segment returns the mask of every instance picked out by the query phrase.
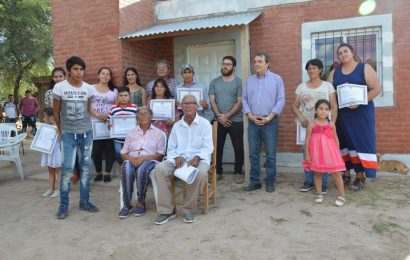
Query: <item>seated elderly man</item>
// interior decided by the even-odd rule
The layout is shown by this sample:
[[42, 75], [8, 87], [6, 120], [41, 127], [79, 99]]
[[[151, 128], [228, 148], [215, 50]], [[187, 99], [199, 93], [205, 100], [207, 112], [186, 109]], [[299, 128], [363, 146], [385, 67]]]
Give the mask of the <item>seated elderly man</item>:
[[176, 169], [181, 167], [186, 163], [191, 166], [196, 167], [199, 171], [193, 183], [189, 185], [188, 192], [183, 205], [183, 218], [186, 223], [191, 223], [195, 222], [195, 216], [194, 211], [197, 207], [197, 200], [198, 194], [207, 183], [208, 178], [207, 174], [210, 166], [211, 156], [213, 151], [212, 128], [208, 121], [204, 118], [197, 115], [197, 109], [198, 107], [196, 98], [192, 95], [187, 95], [182, 99], [181, 104], [184, 115], [182, 119], [175, 123], [171, 132], [168, 142], [167, 155], [166, 160], [156, 165], [154, 172], [155, 180], [158, 187], [157, 204], [160, 215], [156, 218], [155, 223], [159, 225], [165, 223], [176, 216], [172, 195], [169, 189], [167, 182]]
[[121, 169], [122, 198], [124, 205], [118, 215], [119, 218], [127, 218], [132, 210], [131, 200], [133, 191], [134, 179], [137, 179], [138, 194], [138, 201], [134, 213], [135, 216], [142, 216], [145, 212], [145, 198], [147, 190], [148, 180], [150, 171], [154, 168], [157, 163], [163, 159], [166, 147], [166, 136], [164, 132], [151, 124], [152, 112], [149, 107], [140, 107], [137, 112], [137, 116], [138, 126], [129, 132], [125, 140], [124, 146], [121, 151], [121, 157], [124, 160]]

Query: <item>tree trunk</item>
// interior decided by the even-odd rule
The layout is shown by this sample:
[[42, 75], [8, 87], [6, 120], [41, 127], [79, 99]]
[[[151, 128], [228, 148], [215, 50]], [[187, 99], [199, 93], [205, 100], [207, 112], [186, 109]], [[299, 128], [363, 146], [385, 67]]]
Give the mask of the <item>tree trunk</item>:
[[19, 91], [20, 85], [23, 75], [24, 71], [22, 70], [20, 70], [18, 74], [16, 76], [14, 84], [14, 93], [15, 103], [18, 104], [19, 102], [20, 97], [19, 96]]

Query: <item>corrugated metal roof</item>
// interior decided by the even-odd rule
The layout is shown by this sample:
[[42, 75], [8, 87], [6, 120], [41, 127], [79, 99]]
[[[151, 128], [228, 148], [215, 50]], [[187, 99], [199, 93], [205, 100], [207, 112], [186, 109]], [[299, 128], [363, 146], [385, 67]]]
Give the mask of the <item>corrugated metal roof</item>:
[[118, 38], [124, 39], [144, 37], [163, 34], [174, 32], [196, 30], [201, 29], [214, 28], [234, 26], [241, 25], [247, 25], [255, 19], [261, 14], [261, 11], [254, 11], [248, 12], [221, 16], [217, 17], [203, 18], [194, 20], [184, 21], [180, 21], [172, 23], [164, 24], [159, 24], [149, 28], [133, 33], [122, 35]]

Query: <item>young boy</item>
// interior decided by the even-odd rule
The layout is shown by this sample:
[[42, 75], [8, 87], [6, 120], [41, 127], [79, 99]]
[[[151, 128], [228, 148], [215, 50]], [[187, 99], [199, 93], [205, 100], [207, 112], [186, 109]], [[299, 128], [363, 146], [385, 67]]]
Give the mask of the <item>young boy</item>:
[[[120, 87], [118, 90], [118, 99], [117, 97], [118, 102], [117, 104], [112, 106], [110, 113], [110, 116], [115, 116], [132, 115], [136, 116], [138, 107], [134, 104], [130, 103], [130, 91], [128, 87]], [[122, 161], [120, 151], [121, 151], [125, 141], [125, 138], [114, 138], [114, 146], [116, 159], [119, 165], [121, 165]], [[110, 181], [111, 179], [110, 175], [105, 175], [104, 178], [104, 182]]]
[[94, 213], [100, 210], [89, 201], [89, 191], [92, 144], [93, 139], [92, 134], [92, 127], [89, 114], [91, 102], [93, 96], [91, 86], [82, 80], [83, 78], [86, 66], [84, 61], [79, 57], [73, 56], [66, 61], [66, 67], [69, 75], [68, 79], [56, 84], [53, 90], [53, 100], [54, 114], [58, 130], [61, 135], [62, 163], [62, 168], [60, 194], [60, 205], [57, 214], [57, 219], [65, 219], [68, 215], [68, 211], [70, 184], [70, 177], [72, 176], [77, 150], [79, 151], [80, 184], [80, 196], [79, 209]]
[[16, 104], [14, 102], [14, 97], [11, 93], [9, 96], [8, 94], [8, 101], [4, 103], [4, 107], [3, 105], [5, 116], [5, 122], [8, 123], [15, 123], [17, 120], [18, 116], [18, 112]]

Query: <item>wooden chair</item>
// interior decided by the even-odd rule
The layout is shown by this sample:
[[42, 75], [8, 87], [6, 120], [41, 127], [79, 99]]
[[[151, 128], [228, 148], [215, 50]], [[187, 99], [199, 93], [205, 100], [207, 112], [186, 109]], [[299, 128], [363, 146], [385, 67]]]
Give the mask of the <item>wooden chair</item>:
[[[208, 173], [208, 182], [204, 185], [202, 197], [203, 201], [203, 214], [208, 214], [209, 202], [209, 198], [212, 204], [216, 204], [216, 155], [217, 133], [218, 123], [216, 120], [212, 125], [213, 145], [214, 149], [212, 153], [211, 160], [211, 164]], [[170, 188], [172, 195], [173, 193], [174, 204], [176, 204], [176, 199], [178, 195], [182, 192], [184, 200], [187, 194], [188, 184], [182, 181], [181, 182], [182, 187], [182, 191], [177, 194], [175, 185], [177, 178], [175, 176], [171, 176], [170, 181]], [[208, 187], [211, 186], [211, 189]]]

